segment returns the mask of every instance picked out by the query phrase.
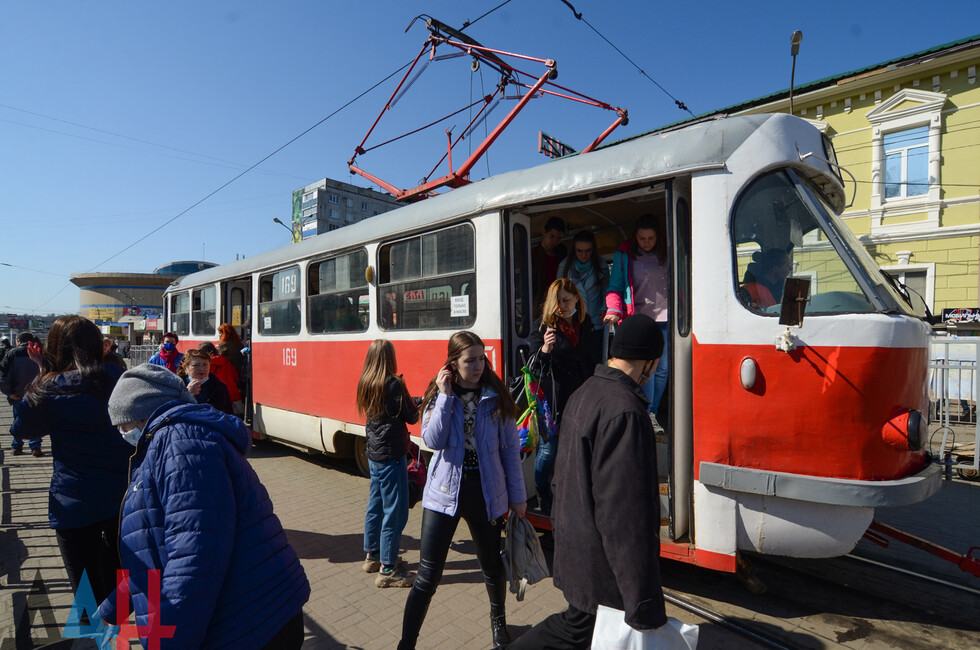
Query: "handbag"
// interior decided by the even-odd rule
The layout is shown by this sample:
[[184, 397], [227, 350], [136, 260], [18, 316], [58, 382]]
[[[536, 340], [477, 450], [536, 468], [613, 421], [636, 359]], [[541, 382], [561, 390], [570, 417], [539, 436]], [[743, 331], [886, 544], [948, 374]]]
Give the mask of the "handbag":
[[547, 442], [556, 432], [555, 424], [550, 404], [547, 399], [539, 377], [528, 367], [533, 364], [529, 363], [521, 368], [521, 375], [511, 384], [511, 394], [518, 406], [517, 429], [521, 444], [521, 451], [527, 453], [535, 450], [542, 441]]
[[517, 601], [523, 601], [527, 584], [534, 584], [551, 575], [536, 531], [526, 518], [510, 516], [507, 520], [505, 530], [505, 544], [501, 556], [510, 588], [510, 592], [516, 594]]
[[427, 468], [421, 454], [420, 447], [409, 439], [408, 444], [408, 462], [407, 466], [408, 478], [408, 496], [409, 508], [413, 508], [422, 499], [424, 488], [427, 478]]
[[684, 623], [673, 617], [668, 617], [667, 623], [660, 628], [648, 630], [636, 630], [625, 623], [625, 612], [599, 604], [597, 608], [596, 619], [591, 646], [591, 650], [696, 650], [699, 632], [698, 626]]

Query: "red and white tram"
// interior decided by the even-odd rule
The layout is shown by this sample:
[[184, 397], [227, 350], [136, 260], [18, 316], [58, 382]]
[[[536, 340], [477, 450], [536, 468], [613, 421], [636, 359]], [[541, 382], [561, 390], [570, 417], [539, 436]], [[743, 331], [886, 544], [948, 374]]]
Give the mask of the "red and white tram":
[[[673, 291], [670, 313], [671, 370], [666, 441], [658, 444], [663, 515], [660, 537], [663, 556], [733, 572], [738, 550], [797, 557], [830, 557], [848, 552], [864, 534], [877, 508], [920, 502], [938, 489], [941, 477], [921, 447], [924, 434], [928, 328], [839, 219], [845, 195], [830, 143], [808, 122], [788, 115], [760, 115], [705, 121], [649, 134], [524, 170], [499, 175], [308, 240], [181, 278], [166, 291], [167, 326], [181, 335], [181, 349], [215, 338], [219, 322], [241, 324], [251, 342], [250, 411], [255, 432], [307, 450], [356, 457], [364, 470], [363, 422], [355, 411], [354, 392], [369, 342], [381, 336], [392, 340], [410, 390], [420, 395], [443, 361], [450, 333], [470, 328], [484, 339], [493, 369], [505, 378], [519, 371], [519, 351], [530, 333], [530, 247], [548, 217], [560, 216], [572, 231], [591, 229], [608, 259], [639, 216], [651, 213], [666, 219]], [[753, 252], [774, 247], [790, 252], [794, 276], [811, 282], [803, 323], [793, 327], [779, 324], [779, 307], [759, 308], [739, 289]]]

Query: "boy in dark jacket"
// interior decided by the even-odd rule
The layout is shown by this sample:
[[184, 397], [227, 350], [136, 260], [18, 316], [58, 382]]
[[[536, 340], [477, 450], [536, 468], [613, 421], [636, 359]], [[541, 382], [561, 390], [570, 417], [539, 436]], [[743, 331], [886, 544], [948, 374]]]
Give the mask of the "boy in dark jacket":
[[597, 366], [594, 374], [569, 399], [562, 425], [553, 485], [554, 494], [553, 521], [555, 545], [554, 584], [561, 589], [569, 605], [566, 611], [550, 616], [509, 645], [509, 649], [566, 648], [589, 648], [599, 604], [625, 611], [625, 622], [637, 630], [655, 629], [667, 623], [659, 569], [659, 531], [660, 519], [655, 436], [641, 385], [650, 379], [665, 346], [659, 326], [646, 315], [631, 315], [618, 326], [608, 366]]

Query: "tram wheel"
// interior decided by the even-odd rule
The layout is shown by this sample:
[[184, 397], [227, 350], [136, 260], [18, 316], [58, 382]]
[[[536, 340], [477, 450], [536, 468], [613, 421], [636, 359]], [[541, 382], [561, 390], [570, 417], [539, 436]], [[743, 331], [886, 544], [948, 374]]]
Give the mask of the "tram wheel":
[[366, 438], [356, 435], [354, 443], [354, 459], [361, 474], [366, 477], [370, 477], [370, 469], [366, 453]]

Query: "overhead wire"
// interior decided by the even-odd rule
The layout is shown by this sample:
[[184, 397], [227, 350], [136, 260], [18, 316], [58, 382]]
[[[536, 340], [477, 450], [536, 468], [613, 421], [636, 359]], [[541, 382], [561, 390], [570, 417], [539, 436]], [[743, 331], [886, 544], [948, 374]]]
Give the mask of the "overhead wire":
[[576, 18], [584, 23], [597, 35], [614, 49], [634, 67], [646, 78], [660, 89], [665, 94], [673, 100], [677, 107], [695, 117], [694, 113], [687, 107], [685, 103], [679, 100], [675, 97], [653, 78], [609, 39], [584, 18], [583, 14], [577, 11], [573, 5], [567, 0], [559, 0], [568, 7]]
[[[109, 257], [90, 268], [87, 272], [91, 272], [112, 260], [150, 237], [175, 221], [202, 203], [239, 179], [298, 140], [360, 99], [408, 67], [411, 63], [406, 63], [308, 128], [227, 181], [155, 228]], [[66, 284], [55, 294], [39, 305], [36, 309], [40, 309], [63, 291], [67, 286]]]

